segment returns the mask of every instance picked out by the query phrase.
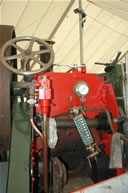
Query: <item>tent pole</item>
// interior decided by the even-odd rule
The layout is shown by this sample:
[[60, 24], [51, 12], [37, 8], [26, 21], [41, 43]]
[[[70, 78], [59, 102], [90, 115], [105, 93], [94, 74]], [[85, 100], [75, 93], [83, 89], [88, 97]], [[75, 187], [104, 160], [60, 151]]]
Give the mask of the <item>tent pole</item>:
[[[84, 64], [84, 60], [83, 47], [83, 20], [82, 15], [83, 14], [79, 13], [79, 27], [80, 41], [80, 64]], [[79, 9], [82, 9], [82, 0], [79, 0]]]

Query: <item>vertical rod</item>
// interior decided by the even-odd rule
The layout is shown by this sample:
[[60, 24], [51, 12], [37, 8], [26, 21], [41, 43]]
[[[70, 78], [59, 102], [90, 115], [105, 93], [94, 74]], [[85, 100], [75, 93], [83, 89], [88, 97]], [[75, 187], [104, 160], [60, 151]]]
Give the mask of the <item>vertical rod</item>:
[[[83, 21], [82, 15], [83, 14], [79, 13], [79, 28], [80, 42], [80, 64], [84, 64], [84, 60], [83, 47], [83, 23], [82, 25]], [[82, 9], [82, 0], [79, 0], [79, 8]]]
[[48, 146], [47, 131], [47, 116], [45, 113], [43, 116], [43, 132], [42, 130], [43, 136], [43, 193], [48, 193]]
[[126, 69], [126, 79], [125, 82], [126, 80], [125, 87], [125, 112], [128, 117], [128, 52], [127, 52], [125, 57]]
[[[127, 118], [128, 116], [128, 52], [127, 50], [125, 57], [125, 61], [126, 69], [125, 73], [124, 88], [124, 93], [125, 93], [124, 95], [125, 99], [124, 97], [125, 110], [125, 114]], [[128, 169], [128, 143], [123, 144], [126, 146], [124, 146], [125, 150], [125, 168]], [[123, 131], [126, 138], [128, 138], [128, 121], [125, 121], [124, 127]]]

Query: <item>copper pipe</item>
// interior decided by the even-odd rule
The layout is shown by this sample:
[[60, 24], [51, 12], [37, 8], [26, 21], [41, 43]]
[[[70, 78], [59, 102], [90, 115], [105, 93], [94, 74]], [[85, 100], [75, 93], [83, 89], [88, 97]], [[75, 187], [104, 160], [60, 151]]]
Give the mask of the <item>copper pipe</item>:
[[43, 141], [43, 137], [42, 134], [39, 130], [34, 123], [33, 118], [31, 116], [30, 120], [32, 127], [39, 135]]
[[42, 130], [43, 136], [43, 193], [48, 193], [48, 145], [47, 130], [47, 116], [45, 113], [43, 116], [43, 125], [42, 129], [44, 130]]
[[43, 138], [42, 134], [36, 126], [33, 120], [33, 115], [32, 117], [33, 112], [32, 114], [33, 110], [33, 108], [30, 104], [30, 121], [33, 129], [38, 133], [42, 140], [43, 140]]

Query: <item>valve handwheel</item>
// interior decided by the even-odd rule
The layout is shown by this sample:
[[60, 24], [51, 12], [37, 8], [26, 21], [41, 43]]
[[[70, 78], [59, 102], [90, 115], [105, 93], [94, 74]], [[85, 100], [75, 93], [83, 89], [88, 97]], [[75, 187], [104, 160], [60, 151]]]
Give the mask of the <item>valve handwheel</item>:
[[[43, 72], [50, 68], [53, 63], [54, 59], [54, 53], [52, 47], [46, 42], [38, 38], [34, 37], [24, 36], [26, 37], [18, 37], [10, 40], [5, 43], [2, 47], [0, 53], [0, 60], [5, 67], [9, 70], [17, 74], [27, 76], [32, 75], [30, 76], [35, 75]], [[47, 53], [49, 54], [49, 59], [47, 63], [42, 62], [40, 59], [40, 55]], [[11, 66], [11, 61], [16, 60], [18, 61], [20, 58], [21, 63], [19, 68], [18, 69]], [[17, 54], [8, 56], [7, 54], [8, 50], [12, 47], [13, 47], [17, 50]], [[28, 43], [27, 49], [23, 49], [20, 44], [22, 43]], [[36, 46], [36, 51], [34, 50], [33, 49], [36, 43], [37, 46], [38, 44], [38, 51]], [[33, 68], [36, 63], [36, 68], [39, 67], [39, 69], [33, 70], [31, 69]], [[40, 46], [43, 46], [43, 50], [40, 49]]]

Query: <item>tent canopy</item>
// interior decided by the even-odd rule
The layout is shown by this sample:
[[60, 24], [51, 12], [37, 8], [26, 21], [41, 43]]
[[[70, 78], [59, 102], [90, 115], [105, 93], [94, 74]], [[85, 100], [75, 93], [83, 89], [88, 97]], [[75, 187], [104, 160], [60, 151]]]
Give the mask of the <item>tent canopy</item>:
[[[47, 39], [49, 38], [56, 42], [54, 46], [53, 46], [55, 54], [55, 63], [68, 64], [80, 64], [79, 34], [79, 15], [74, 13], [74, 9], [79, 8], [79, 1], [77, 0], [64, 1], [60, 0], [56, 1], [52, 0], [43, 1], [45, 0], [36, 1], [30, 0], [23, 1], [1, 0], [0, 3], [0, 23], [6, 25], [14, 25], [16, 32], [16, 36], [32, 36], [37, 37], [43, 39]], [[104, 0], [100, 1], [96, 0], [82, 0], [82, 7], [87, 16], [83, 27], [84, 61], [87, 67], [87, 72], [92, 73], [100, 73], [104, 71], [104, 66], [100, 66], [93, 64], [96, 62], [109, 62], [113, 60], [116, 56], [119, 51], [123, 52], [121, 53], [122, 58], [128, 49], [128, 1], [120, 0], [122, 1], [116, 0], [113, 1], [109, 0]], [[60, 72], [69, 70], [69, 67], [60, 67], [58, 66], [54, 68], [54, 71]]]

